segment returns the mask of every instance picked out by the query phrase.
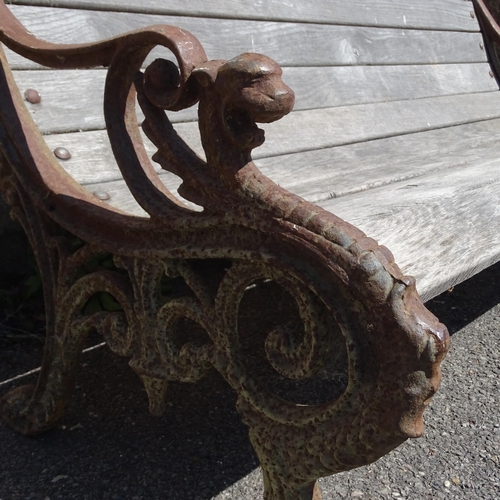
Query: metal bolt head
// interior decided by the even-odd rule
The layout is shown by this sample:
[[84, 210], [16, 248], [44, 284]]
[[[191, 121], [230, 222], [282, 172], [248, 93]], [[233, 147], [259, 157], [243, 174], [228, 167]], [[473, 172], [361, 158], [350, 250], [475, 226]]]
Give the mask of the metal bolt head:
[[95, 191], [93, 193], [94, 197], [95, 196], [99, 199], [103, 201], [109, 200], [112, 197], [107, 192], [99, 190]]
[[58, 158], [62, 160], [67, 160], [71, 158], [71, 154], [66, 148], [62, 147], [59, 147], [54, 150], [54, 155]]
[[34, 104], [39, 104], [41, 101], [41, 96], [37, 90], [33, 89], [27, 89], [24, 95], [26, 100], [31, 103]]

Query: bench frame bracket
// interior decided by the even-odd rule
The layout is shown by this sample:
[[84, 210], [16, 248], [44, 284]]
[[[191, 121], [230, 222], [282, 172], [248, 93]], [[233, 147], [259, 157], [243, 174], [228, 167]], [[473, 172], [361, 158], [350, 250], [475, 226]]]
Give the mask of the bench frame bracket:
[[[26, 435], [41, 432], [57, 423], [71, 394], [81, 351], [89, 331], [98, 330], [114, 352], [127, 357], [147, 389], [152, 414], [161, 414], [168, 381], [196, 382], [211, 368], [217, 369], [238, 395], [237, 404], [263, 468], [266, 500], [320, 499], [315, 479], [373, 462], [409, 438], [423, 433], [422, 413], [439, 385], [441, 362], [448, 348], [448, 331], [420, 302], [413, 279], [403, 276], [389, 251], [354, 227], [330, 213], [282, 189], [260, 173], [252, 161], [250, 152], [264, 142], [264, 133], [256, 124], [278, 120], [292, 110], [294, 94], [283, 82], [278, 64], [259, 54], [244, 54], [228, 61], [209, 61], [195, 36], [172, 26], [153, 26], [95, 44], [57, 46], [35, 39], [0, 1], [0, 40], [21, 55], [53, 68], [109, 67], [104, 99], [107, 128], [114, 155], [132, 195], [151, 217], [144, 218], [127, 215], [90, 195], [63, 170], [45, 144], [26, 109], [6, 61], [0, 51], [0, 189], [31, 241], [43, 279], [47, 313], [47, 337], [43, 366], [37, 386], [16, 388], [2, 398], [2, 416], [10, 426]], [[242, 323], [242, 309], [255, 284], [273, 289], [277, 299], [260, 305], [271, 313], [283, 296], [291, 311], [268, 330]], [[200, 134], [207, 159], [201, 160], [176, 133], [164, 110], [181, 110], [198, 102]], [[336, 375], [346, 378], [339, 394], [316, 403], [305, 402], [271, 384], [272, 377], [299, 385], [321, 379], [328, 389]], [[164, 187], [145, 151], [135, 111], [137, 101], [147, 118], [141, 127], [158, 149], [152, 160], [182, 178], [179, 195], [204, 209], [198, 212]], [[158, 44], [170, 48], [178, 64], [159, 59], [141, 72], [146, 55]], [[113, 310], [92, 310], [88, 305], [93, 296], [112, 296]], [[176, 294], [165, 295], [165, 283], [182, 283]], [[89, 270], [88, 264], [98, 258], [112, 263]]]

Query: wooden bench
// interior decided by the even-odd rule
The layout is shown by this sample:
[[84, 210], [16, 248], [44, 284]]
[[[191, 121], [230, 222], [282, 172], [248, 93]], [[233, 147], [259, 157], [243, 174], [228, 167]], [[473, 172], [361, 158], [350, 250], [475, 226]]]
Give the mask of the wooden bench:
[[[3, 397], [2, 416], [9, 425], [26, 434], [41, 432], [58, 421], [70, 395], [81, 349], [90, 330], [101, 331], [112, 350], [131, 359], [130, 364], [144, 381], [152, 413], [161, 413], [167, 381], [195, 382], [214, 366], [238, 393], [238, 406], [263, 467], [266, 499], [319, 499], [316, 478], [372, 462], [410, 437], [422, 435], [422, 413], [440, 382], [439, 364], [449, 347], [445, 327], [421, 303], [500, 260], [498, 146], [500, 95], [494, 69], [497, 65], [492, 39], [496, 25], [478, 0], [476, 10], [470, 2], [461, 0], [286, 1], [32, 0], [7, 7], [0, 2], [0, 39], [7, 47], [0, 77], [0, 187], [35, 250], [44, 281], [47, 315], [46, 355], [37, 388], [21, 387]], [[265, 320], [254, 325], [244, 311], [247, 296], [256, 291], [267, 299], [258, 308]], [[111, 306], [97, 311], [87, 306], [94, 295], [112, 296]], [[289, 113], [294, 96], [281, 79], [280, 70], [272, 60], [247, 53], [264, 53], [283, 66], [283, 79], [295, 92], [295, 111]], [[266, 142], [254, 122], [265, 122]], [[179, 77], [169, 61], [176, 60], [181, 68]], [[90, 261], [101, 263], [91, 271], [85, 266]], [[199, 135], [195, 102], [199, 100]]]

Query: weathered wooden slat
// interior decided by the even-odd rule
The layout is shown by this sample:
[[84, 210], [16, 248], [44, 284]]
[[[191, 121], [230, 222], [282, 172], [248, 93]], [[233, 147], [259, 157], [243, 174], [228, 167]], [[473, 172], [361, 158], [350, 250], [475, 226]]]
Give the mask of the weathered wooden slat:
[[[426, 98], [409, 101], [399, 101], [293, 112], [278, 122], [265, 126], [268, 141], [254, 153], [256, 158], [331, 147], [340, 145], [452, 126], [500, 117], [500, 92], [488, 92], [486, 93]], [[179, 124], [178, 128], [187, 134], [191, 132], [192, 124]], [[188, 140], [192, 141], [197, 138], [191, 136]]]
[[500, 157], [500, 147], [498, 141], [500, 134], [500, 119], [429, 131], [302, 153], [262, 159], [255, 161], [261, 171], [287, 189], [311, 201], [316, 203], [397, 182], [416, 178], [429, 173], [464, 167], [477, 163], [478, 159], [486, 161]]
[[[372, 6], [361, 0], [329, 2], [327, 9], [319, 2], [302, 2], [300, 8], [284, 8], [284, 0], [254, 3], [237, 0], [194, 1], [190, 2], [151, 0], [19, 0], [33, 5], [62, 6], [70, 9], [12, 7], [27, 14], [30, 19], [19, 17], [37, 36], [61, 43], [102, 39], [141, 26], [162, 22], [178, 25], [198, 35], [211, 58], [225, 58], [249, 50], [264, 52], [288, 67], [284, 78], [297, 79], [300, 109], [276, 124], [266, 126], [268, 142], [255, 153], [261, 167], [276, 181], [311, 199], [321, 200], [324, 207], [345, 218], [391, 248], [404, 271], [418, 276], [420, 293], [427, 299], [499, 259], [500, 175], [494, 136], [500, 129], [500, 95], [486, 75], [485, 64], [464, 65], [486, 61], [476, 20], [470, 16], [471, 4], [460, 0], [422, 0], [416, 4], [405, 0], [381, 0]], [[91, 190], [105, 189], [122, 208], [135, 211], [115, 165], [103, 130], [78, 133], [46, 135], [49, 146], [68, 146], [74, 157], [64, 165]], [[48, 126], [50, 111], [68, 123], [81, 114], [83, 105], [65, 82], [52, 83], [59, 95], [59, 105], [49, 106], [51, 91], [42, 90], [44, 101], [36, 112], [46, 132], [55, 131]], [[201, 153], [196, 123], [178, 123], [178, 131]], [[89, 90], [92, 96], [103, 84], [91, 75], [103, 75], [102, 71], [82, 73], [77, 85]], [[102, 118], [87, 105], [88, 122], [75, 128], [89, 129], [102, 127]], [[12, 58], [13, 67], [30, 68], [22, 59]], [[168, 173], [161, 175], [172, 188], [177, 181]], [[317, 85], [314, 70], [329, 84]], [[105, 10], [144, 12], [134, 16]], [[408, 74], [408, 65], [420, 65]], [[27, 72], [18, 78], [31, 77]]]
[[187, 2], [183, 0], [148, 0], [147, 2], [135, 0], [8, 0], [7, 3], [64, 7], [83, 9], [116, 10], [121, 11], [222, 18], [264, 19], [335, 24], [367, 25], [450, 30], [477, 30], [477, 22], [469, 16], [473, 6], [462, 0], [420, 0], [416, 3], [405, 0], [384, 0], [368, 3], [364, 0], [330, 0], [326, 3], [312, 0], [291, 3], [284, 0], [271, 0], [252, 2], [245, 0], [193, 0]]
[[417, 287], [423, 299], [427, 300], [500, 260], [500, 163], [498, 159], [483, 161], [478, 157], [478, 163], [466, 167], [441, 171], [416, 179], [324, 202], [323, 207], [350, 222], [390, 249], [404, 272], [417, 278]]
[[[445, 32], [422, 30], [340, 26], [312, 24], [194, 18], [77, 10], [12, 6], [13, 13], [36, 35], [43, 39], [58, 43], [92, 42], [152, 24], [171, 24], [191, 32], [200, 40], [210, 59], [227, 59], [244, 52], [261, 52], [275, 59], [284, 66], [375, 65], [464, 63], [486, 61], [486, 54], [480, 47], [481, 33]], [[8, 51], [8, 58], [12, 68], [34, 68], [34, 65]]]
[[[112, 181], [86, 184], [85, 188], [92, 193], [97, 194], [105, 194], [110, 198], [106, 201], [113, 206], [133, 215], [148, 217], [148, 215], [140, 206], [131, 194], [123, 179]], [[180, 184], [180, 180], [168, 172], [161, 172], [160, 177], [165, 184], [169, 189], [173, 193], [185, 204], [194, 209], [194, 205], [189, 203], [177, 194], [177, 189]]]
[[[413, 179], [328, 201], [320, 205], [358, 227], [391, 249], [404, 273], [417, 277], [417, 287], [424, 302], [500, 260], [500, 209], [500, 162], [496, 159], [476, 157], [478, 163], [438, 171]], [[106, 191], [111, 197], [110, 202], [128, 212], [138, 215], [146, 215], [132, 197], [122, 180], [107, 183], [91, 184], [86, 187], [91, 191]], [[162, 174], [166, 184], [174, 185], [167, 175]]]
[[[486, 162], [500, 156], [500, 149], [497, 145], [500, 134], [500, 119], [441, 129], [303, 153], [261, 159], [255, 162], [261, 171], [280, 185], [312, 202], [319, 202], [418, 177], [433, 172], [466, 166], [477, 162], [478, 157]], [[85, 143], [92, 145], [81, 155], [85, 163], [77, 158], [62, 163], [68, 172], [82, 185], [111, 182], [121, 178], [105, 136], [99, 132], [86, 133]], [[63, 139], [72, 138], [72, 135], [46, 137], [47, 142], [54, 148], [60, 144], [71, 147]], [[166, 179], [168, 189], [175, 189], [180, 181], [173, 175]], [[145, 139], [146, 149], [151, 156], [156, 151], [154, 145]], [[74, 137], [71, 144], [77, 143]], [[156, 164], [158, 173], [161, 168]]]
[[488, 63], [472, 64], [427, 65], [417, 66], [357, 66], [317, 68], [284, 68], [284, 79], [296, 92], [296, 110], [341, 106], [346, 105], [450, 95], [498, 90], [498, 85], [490, 73], [490, 67]]
[[[500, 91], [487, 93], [451, 96], [408, 101], [401, 101], [296, 112], [276, 123], [267, 126], [267, 142], [255, 151], [254, 157], [258, 159], [320, 149], [325, 149], [346, 144], [357, 143], [476, 122], [500, 118]], [[80, 182], [95, 182], [117, 178], [113, 157], [110, 153], [105, 130], [89, 132], [49, 135], [44, 138], [51, 148], [62, 146], [70, 150], [73, 156], [65, 164]], [[196, 123], [180, 123], [175, 125], [179, 132], [197, 153], [204, 156]], [[422, 146], [424, 151], [427, 146], [424, 142]], [[154, 147], [149, 151], [154, 154]]]
[[103, 109], [103, 99], [106, 70], [65, 70], [43, 71], [34, 70], [24, 71], [16, 71], [14, 74], [19, 90], [24, 93], [27, 89], [36, 89], [40, 94], [42, 99], [38, 105], [25, 102], [34, 120], [42, 133], [47, 134], [101, 129], [105, 128]]
[[47, 134], [104, 129], [103, 100], [105, 80], [107, 72], [104, 68], [98, 70], [61, 70], [45, 71], [31, 70], [13, 72], [19, 89], [23, 92], [27, 89], [36, 89], [42, 97], [40, 104], [25, 103], [30, 111], [35, 122], [43, 134]]
[[[491, 91], [499, 89], [496, 82], [489, 74], [489, 64], [466, 64], [468, 65], [389, 66], [375, 67], [369, 66], [314, 68], [284, 68], [284, 79], [296, 92], [295, 110], [319, 108], [447, 95]], [[79, 71], [15, 71], [15, 77], [20, 90], [35, 88], [42, 96], [42, 103], [34, 105], [27, 103], [37, 125], [44, 134], [69, 132], [104, 128], [103, 107], [102, 100], [106, 71], [102, 69]], [[172, 121], [191, 121], [197, 119], [197, 111], [195, 107], [172, 114]]]
[[[71, 159], [65, 161], [61, 161], [61, 165], [80, 183], [84, 185], [94, 183], [113, 181], [121, 178], [121, 174], [117, 166], [111, 149], [106, 131], [100, 130], [98, 131], [93, 131], [62, 134], [57, 134], [45, 136], [45, 140], [50, 149], [53, 150], [58, 147], [63, 147], [69, 150], [72, 155]], [[147, 152], [151, 157], [156, 151], [156, 147], [143, 136]], [[157, 172], [162, 169], [157, 165]]]
[[[303, 153], [260, 159], [255, 162], [263, 173], [285, 188], [313, 202], [320, 202], [393, 183], [416, 178], [434, 172], [462, 167], [476, 163], [480, 159], [487, 161], [500, 157], [500, 148], [497, 144], [500, 133], [500, 119], [498, 119], [360, 143]], [[121, 175], [115, 163], [105, 135], [99, 131], [83, 134], [73, 134], [46, 137], [46, 141], [54, 148], [61, 144], [70, 148], [77, 143], [89, 146], [68, 161], [62, 162], [63, 167], [81, 184], [103, 184], [120, 179]], [[180, 181], [173, 175], [164, 173], [168, 189], [175, 190]], [[145, 139], [146, 149], [151, 156], [156, 151], [155, 146]], [[156, 164], [158, 173], [161, 168]], [[78, 140], [83, 135], [85, 140]]]

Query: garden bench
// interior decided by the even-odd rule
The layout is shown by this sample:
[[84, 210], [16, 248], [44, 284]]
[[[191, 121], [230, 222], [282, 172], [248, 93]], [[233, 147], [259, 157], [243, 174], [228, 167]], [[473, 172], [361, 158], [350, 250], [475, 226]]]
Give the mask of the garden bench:
[[[152, 413], [161, 413], [168, 381], [195, 382], [214, 366], [238, 394], [238, 406], [262, 465], [266, 499], [319, 499], [316, 478], [372, 462], [423, 430], [422, 414], [440, 381], [439, 365], [448, 348], [447, 331], [422, 303], [500, 260], [498, 141], [500, 106], [493, 39], [498, 29], [480, 0], [475, 4], [461, 0], [286, 1], [27, 0], [0, 5], [0, 40], [6, 45], [0, 78], [0, 190], [29, 237], [40, 268], [46, 301], [47, 337], [43, 365], [37, 388], [22, 386], [2, 397], [2, 416], [7, 423], [24, 434], [36, 434], [56, 424], [70, 396], [81, 351], [89, 331], [99, 330], [113, 351], [130, 358], [130, 364], [144, 382]], [[256, 327], [243, 313], [248, 295], [262, 289], [274, 298], [258, 306], [268, 321]], [[94, 296], [107, 297], [111, 307], [88, 307]]]

